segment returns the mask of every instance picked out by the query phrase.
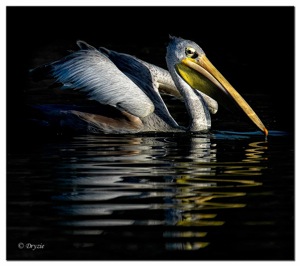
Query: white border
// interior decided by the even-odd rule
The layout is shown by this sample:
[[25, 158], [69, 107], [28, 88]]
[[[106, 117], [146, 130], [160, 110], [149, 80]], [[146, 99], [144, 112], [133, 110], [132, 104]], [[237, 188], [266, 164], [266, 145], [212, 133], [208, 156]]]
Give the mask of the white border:
[[150, 1], [130, 0], [103, 0], [99, 1], [95, 0], [54, 0], [50, 1], [34, 0], [27, 1], [21, 0], [5, 0], [1, 2], [4, 3], [4, 6], [150, 6], [148, 5], [157, 6], [166, 6], [164, 5], [173, 6], [237, 6], [296, 6], [296, 0], [254, 0], [250, 1], [230, 0], [199, 0], [201, 1], [193, 0], [154, 0]]

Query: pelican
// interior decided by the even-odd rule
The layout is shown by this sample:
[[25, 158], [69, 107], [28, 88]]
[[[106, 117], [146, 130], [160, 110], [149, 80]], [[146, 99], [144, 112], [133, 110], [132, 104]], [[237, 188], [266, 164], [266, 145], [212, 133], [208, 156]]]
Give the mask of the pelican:
[[[218, 109], [218, 101], [223, 101], [227, 98], [233, 100], [246, 114], [259, 129], [267, 136], [268, 131], [262, 122], [250, 106], [213, 65], [208, 59], [202, 49], [192, 41], [170, 36], [170, 40], [167, 48], [166, 59], [168, 71], [159, 67], [141, 60], [131, 55], [121, 53], [101, 47], [97, 49], [83, 41], [77, 41], [78, 50], [57, 61], [34, 68], [31, 73], [35, 77], [46, 76], [52, 78], [61, 85], [61, 90], [79, 90], [90, 100], [96, 101], [101, 111], [89, 112], [73, 109], [60, 111], [65, 115], [75, 117], [86, 124], [86, 128], [91, 132], [114, 133], [167, 132], [208, 132], [211, 127], [211, 114], [215, 114]], [[186, 128], [178, 124], [171, 115], [160, 93], [169, 94], [184, 101], [189, 117], [189, 124]]]

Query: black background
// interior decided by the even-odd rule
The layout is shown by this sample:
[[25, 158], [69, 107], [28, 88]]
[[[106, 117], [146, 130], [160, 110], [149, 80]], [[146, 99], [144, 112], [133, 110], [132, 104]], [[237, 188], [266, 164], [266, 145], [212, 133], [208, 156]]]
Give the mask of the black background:
[[37, 62], [44, 63], [58, 59], [51, 56], [55, 52], [62, 54], [69, 49], [76, 49], [75, 40], [82, 39], [97, 47], [102, 46], [122, 52], [130, 53], [152, 63], [165, 67], [165, 49], [168, 42], [169, 35], [179, 36], [183, 38], [193, 40], [201, 46], [210, 60], [241, 94], [256, 93], [267, 95], [266, 99], [271, 102], [279, 124], [286, 129], [293, 130], [294, 124], [294, 25], [295, 7], [205, 7], [197, 6], [133, 7], [129, 6], [109, 7], [96, 6], [92, 7], [28, 7], [7, 7], [7, 124], [10, 135], [19, 131], [23, 126], [20, 118], [25, 104], [24, 95], [29, 86], [28, 69], [35, 67]]

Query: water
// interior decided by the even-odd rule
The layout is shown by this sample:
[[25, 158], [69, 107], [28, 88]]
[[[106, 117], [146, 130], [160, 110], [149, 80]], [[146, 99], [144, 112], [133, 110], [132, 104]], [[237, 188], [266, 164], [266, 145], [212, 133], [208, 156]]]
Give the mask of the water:
[[55, 259], [146, 260], [150, 259], [173, 260], [228, 260], [292, 260], [294, 255], [294, 197], [293, 138], [287, 132], [271, 131], [267, 142], [259, 132], [246, 132], [214, 131], [209, 135], [170, 134], [131, 136], [91, 135], [55, 136], [42, 140], [30, 139], [8, 153], [8, 169], [7, 190], [8, 194], [7, 247], [8, 259]]

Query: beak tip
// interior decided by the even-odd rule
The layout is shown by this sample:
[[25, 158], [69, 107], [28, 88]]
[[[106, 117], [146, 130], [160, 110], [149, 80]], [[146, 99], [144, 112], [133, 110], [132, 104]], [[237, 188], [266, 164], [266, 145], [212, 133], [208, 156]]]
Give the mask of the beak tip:
[[266, 138], [268, 135], [268, 131], [265, 127], [264, 130], [263, 130]]

